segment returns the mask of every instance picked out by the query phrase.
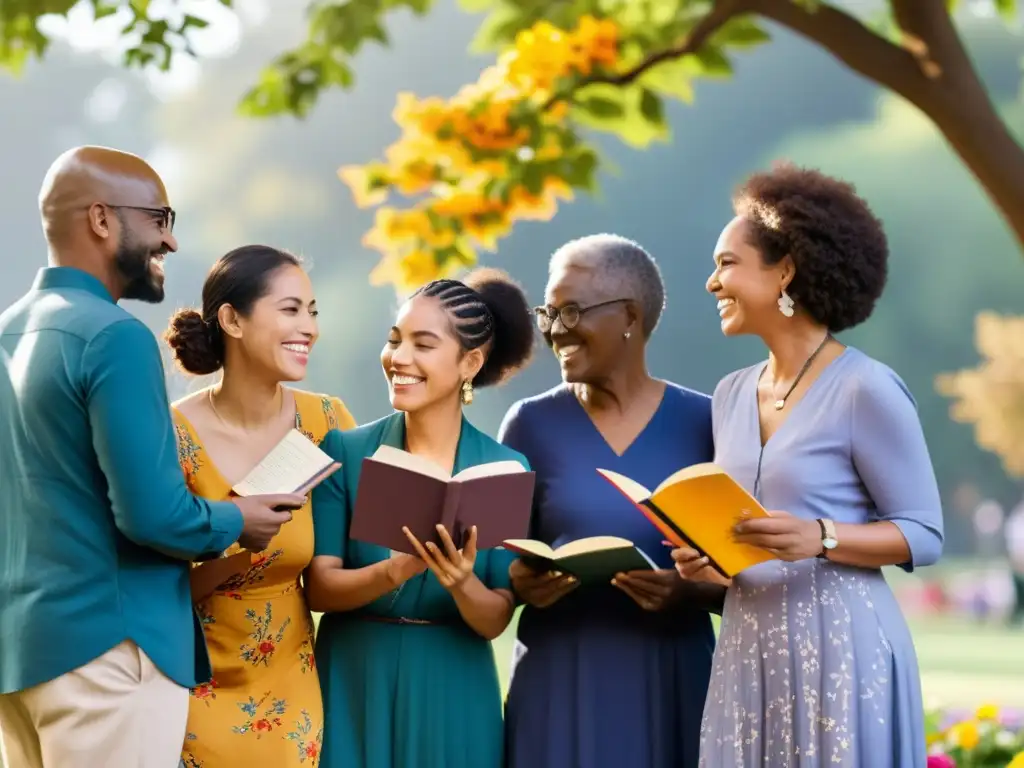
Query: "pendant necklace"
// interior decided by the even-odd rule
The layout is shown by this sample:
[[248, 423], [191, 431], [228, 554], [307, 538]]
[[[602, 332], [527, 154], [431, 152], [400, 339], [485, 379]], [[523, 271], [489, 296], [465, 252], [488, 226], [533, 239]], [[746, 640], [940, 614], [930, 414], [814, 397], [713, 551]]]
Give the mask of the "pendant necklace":
[[[811, 365], [821, 351], [832, 337], [831, 333], [827, 333], [825, 337], [813, 353], [809, 356], [783, 397], [775, 400], [774, 405], [774, 409], [780, 411], [784, 408], [788, 399]], [[762, 369], [760, 380], [768, 366]], [[774, 383], [772, 389], [774, 395]]]

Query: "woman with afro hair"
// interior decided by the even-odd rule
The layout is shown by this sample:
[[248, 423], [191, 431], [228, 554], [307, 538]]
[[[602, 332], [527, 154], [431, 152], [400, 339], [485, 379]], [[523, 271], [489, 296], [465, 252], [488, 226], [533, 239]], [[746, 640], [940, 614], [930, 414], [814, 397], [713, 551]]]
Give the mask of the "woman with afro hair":
[[725, 376], [712, 396], [715, 460], [772, 512], [770, 518], [739, 521], [735, 539], [767, 550], [775, 557], [724, 582], [693, 549], [673, 550], [673, 557], [683, 578], [715, 581], [728, 587], [701, 732], [701, 765], [710, 768], [798, 767], [907, 768], [926, 764], [926, 750], [919, 673], [911, 634], [880, 568], [894, 564], [908, 571], [936, 562], [942, 551], [943, 525], [937, 484], [913, 398], [901, 378], [889, 368], [833, 336], [866, 320], [884, 289], [889, 248], [880, 222], [850, 184], [787, 164], [749, 178], [733, 196], [735, 215], [720, 235], [706, 289], [714, 296], [725, 336], [758, 335], [768, 348], [768, 360]]

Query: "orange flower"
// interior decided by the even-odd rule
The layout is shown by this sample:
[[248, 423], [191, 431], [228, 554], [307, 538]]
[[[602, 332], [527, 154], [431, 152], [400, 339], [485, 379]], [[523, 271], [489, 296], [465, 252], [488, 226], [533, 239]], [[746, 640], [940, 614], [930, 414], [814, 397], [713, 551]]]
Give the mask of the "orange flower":
[[540, 193], [536, 195], [531, 194], [524, 186], [518, 186], [511, 191], [509, 206], [512, 218], [519, 220], [549, 221], [557, 211], [559, 198], [568, 201], [574, 197], [571, 187], [563, 180], [554, 176], [549, 176], [544, 181], [543, 187]]
[[392, 114], [394, 121], [400, 126], [413, 129], [429, 136], [436, 135], [450, 119], [450, 111], [445, 101], [437, 97], [431, 97], [421, 100], [409, 92], [400, 92], [397, 97], [396, 104]]
[[592, 62], [608, 67], [614, 66], [618, 58], [618, 28], [614, 21], [607, 19], [598, 20], [588, 14], [580, 18], [577, 28], [571, 35], [571, 40], [573, 47], [581, 58], [585, 59], [587, 69], [583, 71], [588, 73]]

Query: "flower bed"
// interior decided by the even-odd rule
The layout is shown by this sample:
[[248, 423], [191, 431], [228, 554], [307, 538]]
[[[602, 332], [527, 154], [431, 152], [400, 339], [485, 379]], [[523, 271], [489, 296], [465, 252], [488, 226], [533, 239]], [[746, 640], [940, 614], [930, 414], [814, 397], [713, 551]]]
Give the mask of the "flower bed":
[[1020, 713], [1001, 712], [994, 705], [983, 705], [973, 712], [937, 711], [928, 714], [927, 733], [929, 756], [926, 768], [1024, 768], [1024, 719]]

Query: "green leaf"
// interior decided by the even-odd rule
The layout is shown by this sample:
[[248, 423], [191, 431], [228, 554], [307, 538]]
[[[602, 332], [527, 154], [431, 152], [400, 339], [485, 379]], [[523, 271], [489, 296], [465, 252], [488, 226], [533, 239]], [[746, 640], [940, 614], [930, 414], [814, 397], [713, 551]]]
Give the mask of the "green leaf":
[[498, 51], [515, 39], [517, 33], [531, 26], [531, 20], [518, 9], [508, 5], [502, 4], [489, 14], [481, 24], [470, 43], [469, 50], [473, 53], [485, 53]]
[[[641, 105], [645, 89], [637, 84], [624, 87], [607, 84], [594, 84], [579, 90], [571, 115], [579, 124], [598, 130], [614, 134], [631, 146], [642, 148], [657, 140], [665, 141], [670, 133], [662, 115], [661, 122], [652, 121], [644, 112]], [[648, 106], [649, 111], [655, 108]]]
[[596, 96], [590, 96], [577, 100], [577, 107], [597, 118], [603, 119], [612, 118], [620, 118], [624, 115], [625, 111], [622, 103], [611, 98]]
[[459, 6], [464, 10], [470, 13], [478, 13], [489, 9], [498, 4], [499, 0], [458, 0]]
[[719, 45], [743, 49], [752, 48], [770, 41], [772, 37], [750, 16], [741, 16], [732, 19], [728, 22], [713, 35], [712, 40]]
[[537, 195], [542, 192], [546, 175], [543, 166], [538, 164], [525, 164], [523, 168], [521, 179], [524, 186], [531, 195]]
[[597, 189], [596, 178], [596, 172], [599, 166], [598, 154], [588, 147], [581, 147], [576, 153], [565, 158], [560, 176], [571, 186], [592, 193]]
[[733, 73], [733, 69], [731, 63], [725, 54], [721, 50], [710, 45], [706, 45], [699, 50], [692, 58], [699, 62], [701, 74], [711, 77], [730, 77]]
[[657, 126], [666, 126], [663, 103], [660, 97], [649, 89], [645, 88], [641, 88], [641, 94], [639, 104], [640, 114], [651, 124]]
[[692, 84], [695, 67], [685, 59], [665, 62], [654, 67], [643, 74], [638, 80], [639, 84], [646, 88], [661, 94], [678, 99], [686, 103], [692, 103], [694, 95]]
[[1015, 20], [1017, 15], [1017, 4], [1016, 0], [994, 0], [995, 9], [1004, 20], [1004, 21], [1011, 22]]

